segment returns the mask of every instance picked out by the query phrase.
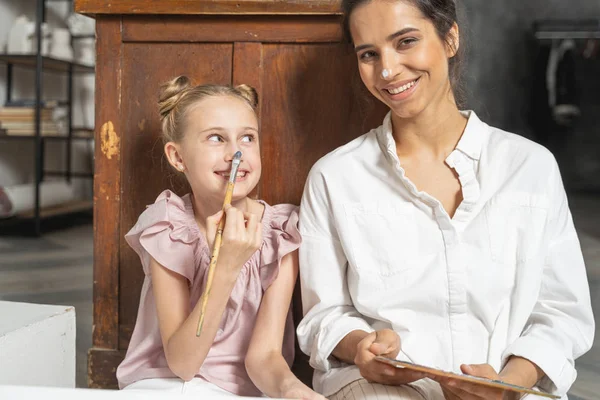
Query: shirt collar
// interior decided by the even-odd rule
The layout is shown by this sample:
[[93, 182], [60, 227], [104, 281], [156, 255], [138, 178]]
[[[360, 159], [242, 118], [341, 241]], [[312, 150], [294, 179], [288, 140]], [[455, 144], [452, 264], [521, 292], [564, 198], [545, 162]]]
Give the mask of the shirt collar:
[[[474, 160], [479, 160], [481, 155], [482, 149], [485, 141], [488, 135], [487, 129], [487, 125], [479, 119], [475, 112], [471, 110], [461, 111], [461, 114], [467, 118], [467, 124], [462, 136], [455, 148]], [[380, 127], [377, 133], [377, 138], [383, 150], [391, 156], [393, 160], [397, 159], [396, 152], [396, 146], [392, 131], [391, 110], [385, 117], [383, 123]]]
[[479, 160], [481, 155], [483, 145], [487, 135], [487, 125], [478, 118], [474, 111], [469, 110], [467, 111], [461, 111], [461, 114], [467, 118], [467, 124], [462, 136], [455, 148], [474, 160]]

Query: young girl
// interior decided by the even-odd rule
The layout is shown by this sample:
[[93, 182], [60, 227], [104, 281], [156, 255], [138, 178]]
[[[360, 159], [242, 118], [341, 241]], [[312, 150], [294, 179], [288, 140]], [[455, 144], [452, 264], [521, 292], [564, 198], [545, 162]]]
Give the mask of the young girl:
[[[127, 243], [140, 255], [146, 277], [142, 290], [137, 320], [126, 356], [116, 372], [120, 388], [135, 389], [154, 389], [215, 395], [232, 393], [237, 395], [322, 399], [295, 377], [289, 367], [293, 357], [293, 326], [289, 307], [298, 269], [297, 250], [301, 241], [297, 226], [297, 207], [287, 204], [273, 206], [247, 197], [259, 181], [261, 174], [258, 124], [255, 109], [257, 101], [255, 90], [245, 85], [235, 87], [212, 85], [192, 86], [188, 78], [181, 76], [163, 85], [159, 101], [166, 157], [170, 164], [187, 178], [192, 192], [181, 197], [166, 189], [142, 214], [136, 224], [126, 236]], [[200, 336], [195, 336], [201, 309], [200, 299], [204, 290], [214, 237], [221, 218], [225, 218], [223, 240]], [[221, 212], [233, 156], [238, 150], [243, 154], [236, 181], [231, 205]]]

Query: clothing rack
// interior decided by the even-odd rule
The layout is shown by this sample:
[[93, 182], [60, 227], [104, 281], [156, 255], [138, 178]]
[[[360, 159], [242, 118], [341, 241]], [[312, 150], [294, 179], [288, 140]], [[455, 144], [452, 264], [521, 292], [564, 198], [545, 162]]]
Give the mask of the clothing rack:
[[540, 40], [585, 39], [600, 39], [600, 20], [596, 19], [590, 19], [586, 20], [541, 20], [534, 22], [533, 26], [534, 36]]

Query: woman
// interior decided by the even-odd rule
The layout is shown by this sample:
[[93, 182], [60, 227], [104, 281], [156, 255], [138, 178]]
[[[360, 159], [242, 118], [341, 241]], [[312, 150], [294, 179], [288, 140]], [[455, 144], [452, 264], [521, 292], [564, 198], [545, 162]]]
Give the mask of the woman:
[[563, 396], [575, 379], [574, 359], [588, 351], [593, 341], [594, 324], [584, 264], [557, 164], [551, 154], [541, 146], [519, 136], [488, 126], [472, 112], [460, 112], [455, 100], [454, 85], [459, 60], [460, 38], [454, 0], [342, 1], [349, 37], [356, 53], [361, 80], [370, 92], [391, 109], [381, 126], [322, 158], [310, 172], [301, 204], [300, 229], [304, 241], [299, 251], [304, 317], [297, 330], [301, 349], [308, 354], [315, 371], [314, 388], [331, 399], [355, 398], [434, 399], [503, 399], [510, 394], [450, 379], [431, 380], [421, 373], [397, 370], [373, 359], [379, 355], [535, 388]]

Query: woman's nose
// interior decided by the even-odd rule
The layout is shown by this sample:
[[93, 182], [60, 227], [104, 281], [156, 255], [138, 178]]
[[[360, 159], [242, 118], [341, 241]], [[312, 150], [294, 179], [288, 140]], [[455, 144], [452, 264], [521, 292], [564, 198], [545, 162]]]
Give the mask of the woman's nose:
[[382, 79], [387, 80], [392, 80], [397, 74], [400, 68], [398, 58], [392, 54], [388, 54], [384, 53], [381, 57], [381, 65], [380, 63], [381, 68], [379, 72]]

